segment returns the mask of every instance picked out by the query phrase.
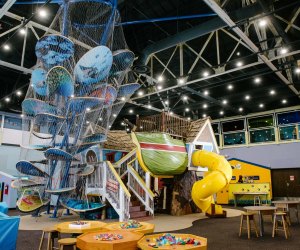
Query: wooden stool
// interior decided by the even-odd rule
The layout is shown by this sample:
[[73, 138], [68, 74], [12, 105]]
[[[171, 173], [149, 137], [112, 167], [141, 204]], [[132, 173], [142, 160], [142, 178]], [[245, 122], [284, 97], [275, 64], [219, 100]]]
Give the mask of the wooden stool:
[[[249, 240], [250, 238], [251, 226], [250, 221], [252, 220], [254, 225], [254, 229], [256, 234], [256, 237], [258, 237], [258, 232], [257, 227], [254, 219], [254, 215], [256, 214], [247, 212], [242, 212], [241, 215], [240, 228], [239, 233], [239, 237], [241, 236], [242, 230], [242, 229], [247, 229], [248, 237]], [[243, 226], [243, 220], [246, 219], [247, 221], [247, 227], [245, 228]]]
[[43, 250], [42, 249], [44, 238], [46, 233], [48, 233], [48, 237], [47, 250], [52, 250], [54, 245], [54, 239], [56, 238], [60, 239], [60, 233], [53, 227], [47, 227], [49, 228], [44, 228], [43, 231], [39, 247], [39, 250]]
[[275, 211], [280, 212], [284, 212], [286, 214], [285, 219], [286, 217], [286, 221], [289, 226], [291, 226], [291, 224], [290, 213], [288, 209], [288, 205], [286, 204], [276, 204], [277, 210]]
[[[274, 237], [276, 232], [279, 231], [284, 231], [285, 235], [285, 237], [287, 240], [289, 235], [290, 237], [290, 232], [289, 232], [287, 220], [287, 216], [285, 212], [275, 212], [274, 215], [273, 222], [273, 226], [272, 237]], [[281, 221], [282, 223], [282, 227], [278, 228], [278, 221]]]
[[73, 250], [76, 250], [76, 245], [77, 239], [75, 238], [65, 238], [61, 239], [58, 241], [59, 245], [59, 250], [63, 250], [64, 248], [64, 246], [73, 246]]

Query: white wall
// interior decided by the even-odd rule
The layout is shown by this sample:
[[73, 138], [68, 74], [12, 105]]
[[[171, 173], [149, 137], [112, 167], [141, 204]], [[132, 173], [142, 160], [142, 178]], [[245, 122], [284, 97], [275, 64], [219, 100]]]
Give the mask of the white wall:
[[300, 142], [296, 142], [292, 143], [288, 143], [278, 144], [253, 146], [247, 147], [243, 147], [225, 148], [220, 150], [220, 154], [224, 155], [228, 155], [229, 158], [236, 158], [266, 166], [274, 169], [279, 168], [300, 168]]

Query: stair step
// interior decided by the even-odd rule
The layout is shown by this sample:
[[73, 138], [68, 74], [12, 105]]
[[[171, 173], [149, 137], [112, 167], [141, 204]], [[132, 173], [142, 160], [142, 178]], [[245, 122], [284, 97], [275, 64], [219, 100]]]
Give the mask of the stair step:
[[129, 208], [129, 212], [132, 212], [145, 211], [145, 206], [144, 205], [142, 206], [130, 206]]
[[129, 207], [130, 206], [131, 207], [140, 206], [141, 205], [140, 201], [136, 200], [132, 201], [131, 199]]
[[134, 212], [130, 212], [130, 217], [131, 219], [134, 218], [146, 217], [147, 215], [147, 211], [138, 211]]

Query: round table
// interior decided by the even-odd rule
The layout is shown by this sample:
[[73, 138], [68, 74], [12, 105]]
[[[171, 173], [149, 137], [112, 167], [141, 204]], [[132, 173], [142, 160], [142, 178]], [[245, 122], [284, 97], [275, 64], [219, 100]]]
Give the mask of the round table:
[[245, 209], [249, 212], [250, 211], [254, 212], [258, 212], [259, 224], [260, 236], [263, 236], [264, 230], [263, 221], [263, 217], [261, 212], [266, 211], [275, 211], [277, 208], [274, 206], [247, 206], [243, 208]]
[[59, 233], [77, 234], [82, 234], [88, 232], [92, 232], [98, 230], [102, 230], [107, 224], [103, 222], [97, 221], [82, 221], [90, 223], [90, 225], [89, 227], [81, 228], [70, 228], [69, 226], [71, 222], [65, 222], [58, 224], [55, 226], [57, 231], [61, 232]]
[[155, 240], [159, 237], [160, 237], [165, 234], [163, 233], [159, 234], [156, 234], [144, 236], [141, 240], [138, 241], [138, 247], [143, 250], [151, 250], [155, 249], [164, 250], [175, 250], [173, 249], [180, 250], [188, 249], [199, 250], [207, 250], [207, 238], [205, 238], [190, 234], [176, 234], [171, 233], [176, 237], [187, 238], [193, 238], [196, 240], [200, 241], [201, 244], [195, 246], [191, 244], [182, 245], [162, 246], [161, 246], [154, 248], [148, 244], [152, 243], [155, 243]]
[[[81, 236], [77, 237], [77, 243], [76, 245], [79, 249], [84, 250], [125, 250], [123, 249], [130, 250], [136, 250], [137, 248], [137, 242], [143, 237], [143, 233], [124, 231], [125, 230], [119, 231], [121, 230], [117, 231], [95, 232], [82, 234]], [[95, 236], [101, 234], [106, 234], [108, 233], [122, 235], [124, 239], [120, 239], [111, 241], [105, 241], [97, 240], [96, 241]]]
[[289, 211], [289, 207], [294, 207], [295, 209], [297, 221], [299, 224], [298, 211], [298, 206], [300, 203], [300, 201], [292, 200], [279, 200], [275, 201], [272, 201], [272, 202], [275, 206], [277, 205], [281, 205], [286, 207], [284, 208], [288, 211]]
[[154, 231], [155, 225], [150, 223], [143, 222], [139, 222], [141, 225], [141, 227], [135, 228], [122, 229], [120, 226], [120, 225], [125, 222], [116, 222], [112, 223], [108, 223], [105, 227], [106, 229], [111, 230], [121, 230], [128, 231], [139, 232], [145, 234], [153, 233]]

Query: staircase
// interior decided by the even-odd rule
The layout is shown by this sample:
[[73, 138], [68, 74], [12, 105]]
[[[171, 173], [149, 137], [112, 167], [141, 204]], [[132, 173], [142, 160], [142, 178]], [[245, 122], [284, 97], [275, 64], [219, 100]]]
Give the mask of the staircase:
[[145, 210], [145, 206], [138, 200], [133, 196], [131, 196], [131, 201], [129, 205], [129, 206], [130, 219], [145, 220], [153, 218], [150, 216], [149, 212]]
[[[87, 193], [93, 193], [93, 191], [100, 193], [112, 206], [119, 216], [119, 221], [125, 221], [129, 219], [136, 219], [141, 220], [150, 219], [154, 214], [154, 193], [149, 189], [150, 183], [150, 173], [145, 173], [139, 165], [136, 156], [136, 151], [134, 150], [112, 165], [109, 161], [99, 163], [95, 171], [94, 175], [88, 178], [86, 185], [87, 185]], [[123, 176], [126, 181], [122, 182]]]

